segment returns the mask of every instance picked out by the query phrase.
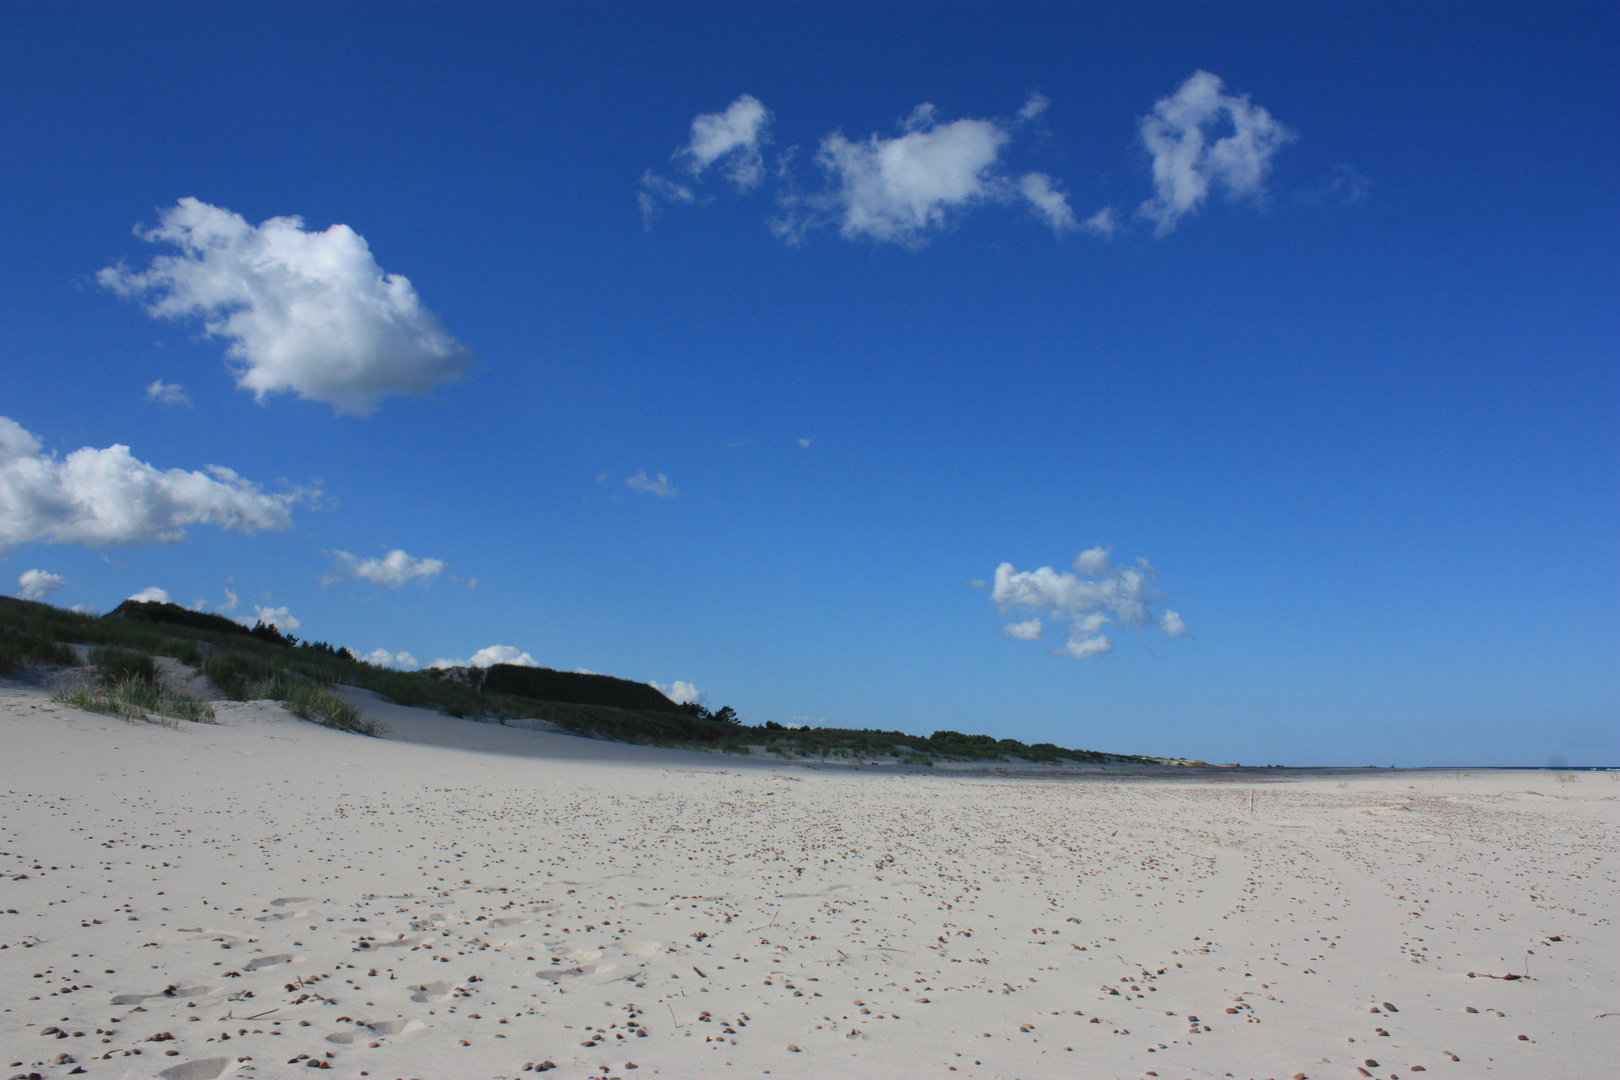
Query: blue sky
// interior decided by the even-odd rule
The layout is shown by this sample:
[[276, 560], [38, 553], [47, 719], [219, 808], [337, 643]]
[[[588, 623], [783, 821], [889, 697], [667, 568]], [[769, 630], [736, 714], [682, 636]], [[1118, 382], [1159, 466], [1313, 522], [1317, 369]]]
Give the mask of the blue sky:
[[1613, 764], [1617, 756], [1616, 284], [1617, 36], [1612, 7], [1569, 5], [341, 5], [7, 5], [0, 18], [0, 459], [0, 579], [7, 590], [104, 610], [149, 587], [230, 615], [298, 620], [297, 634], [426, 663], [503, 645], [543, 664], [696, 687], [749, 720], [974, 731], [1082, 747], [1262, 763]]

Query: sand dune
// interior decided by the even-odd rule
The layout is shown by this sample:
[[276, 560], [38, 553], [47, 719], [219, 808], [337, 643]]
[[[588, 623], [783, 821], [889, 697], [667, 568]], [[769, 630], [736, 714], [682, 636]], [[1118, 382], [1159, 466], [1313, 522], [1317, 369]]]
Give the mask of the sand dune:
[[219, 726], [133, 724], [52, 704], [39, 688], [0, 682], [0, 1018], [1, 1076], [287, 1077], [313, 1067], [352, 1077], [778, 1077], [1102, 1077], [1611, 1076], [1620, 1033], [1614, 862], [1619, 785], [1611, 774], [1520, 772], [1215, 772], [1029, 768], [835, 768], [635, 747], [540, 730], [471, 723], [390, 705], [357, 691], [351, 698], [394, 730], [381, 741], [300, 722], [273, 703], [218, 703]]

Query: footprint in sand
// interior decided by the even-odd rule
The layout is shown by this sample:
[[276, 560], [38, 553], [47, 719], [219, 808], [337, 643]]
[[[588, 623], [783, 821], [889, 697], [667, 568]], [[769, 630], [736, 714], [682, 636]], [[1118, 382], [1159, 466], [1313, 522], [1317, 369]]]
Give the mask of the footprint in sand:
[[831, 895], [851, 890], [852, 886], [848, 884], [834, 884], [823, 890], [812, 892], [784, 892], [779, 894], [779, 898], [785, 899], [792, 898], [807, 898]]
[[568, 946], [553, 946], [547, 950], [552, 955], [566, 958], [578, 962], [595, 960], [601, 958], [602, 954], [599, 950], [582, 949]]
[[382, 941], [362, 942], [357, 946], [357, 950], [370, 950], [399, 947], [409, 949], [425, 942], [431, 944], [434, 940], [428, 935], [403, 935], [396, 939], [389, 941]]
[[254, 971], [281, 964], [291, 962], [295, 958], [290, 954], [276, 954], [257, 958], [244, 965], [245, 970]]
[[112, 1005], [139, 1005], [146, 1000], [166, 997], [190, 999], [207, 996], [216, 992], [215, 988], [205, 985], [189, 987], [172, 987], [152, 994], [126, 994], [113, 997]]
[[271, 901], [270, 906], [275, 907], [285, 907], [289, 905], [304, 903], [317, 899], [318, 898], [307, 896], [289, 897], [278, 898]]
[[412, 1000], [419, 1003], [436, 1003], [448, 1000], [459, 987], [455, 984], [441, 980], [409, 987], [413, 990]]
[[405, 1035], [424, 1029], [426, 1025], [422, 1021], [414, 1019], [398, 1019], [394, 1020], [372, 1022], [366, 1025], [375, 1033], [381, 1035]]
[[298, 919], [308, 917], [310, 913], [307, 911], [293, 911], [289, 912], [276, 913], [255, 917], [255, 921], [266, 922], [277, 922], [292, 919]]
[[643, 957], [654, 956], [662, 945], [659, 941], [625, 941], [618, 944], [619, 948], [625, 955]]
[[593, 973], [598, 969], [593, 965], [585, 965], [580, 967], [566, 968], [555, 968], [543, 970], [536, 973], [537, 977], [543, 980], [554, 982], [577, 978]]
[[236, 1071], [239, 1063], [233, 1057], [219, 1057], [192, 1061], [166, 1068], [155, 1074], [163, 1080], [213, 1080]]

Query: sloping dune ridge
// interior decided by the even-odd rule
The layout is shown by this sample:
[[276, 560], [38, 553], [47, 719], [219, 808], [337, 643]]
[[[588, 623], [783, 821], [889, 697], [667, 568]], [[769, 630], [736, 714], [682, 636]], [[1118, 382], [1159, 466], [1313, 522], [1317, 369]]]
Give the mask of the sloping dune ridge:
[[0, 680], [0, 1076], [283, 1077], [328, 1070], [345, 1077], [873, 1077], [1611, 1077], [1620, 1033], [1615, 864], [1618, 784], [1613, 773], [992, 767], [840, 767], [659, 749], [459, 720], [345, 693], [392, 734], [377, 740], [301, 722], [272, 702], [217, 702], [218, 725], [132, 723], [52, 703], [42, 688]]

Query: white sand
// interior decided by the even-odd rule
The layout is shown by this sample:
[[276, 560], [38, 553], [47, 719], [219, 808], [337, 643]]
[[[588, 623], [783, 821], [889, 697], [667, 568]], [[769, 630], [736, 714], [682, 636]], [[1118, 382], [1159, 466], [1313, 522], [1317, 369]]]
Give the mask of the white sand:
[[0, 1065], [9, 1076], [306, 1076], [308, 1054], [343, 1077], [517, 1078], [529, 1063], [555, 1062], [551, 1077], [1215, 1077], [1496, 1076], [1613, 1077], [1620, 1038], [1615, 863], [1618, 784], [1611, 774], [1518, 772], [1245, 773], [834, 769], [645, 748], [451, 719], [354, 697], [395, 728], [388, 741], [340, 733], [295, 719], [270, 703], [220, 705], [220, 726], [135, 724], [51, 705], [42, 689], [0, 681]]

